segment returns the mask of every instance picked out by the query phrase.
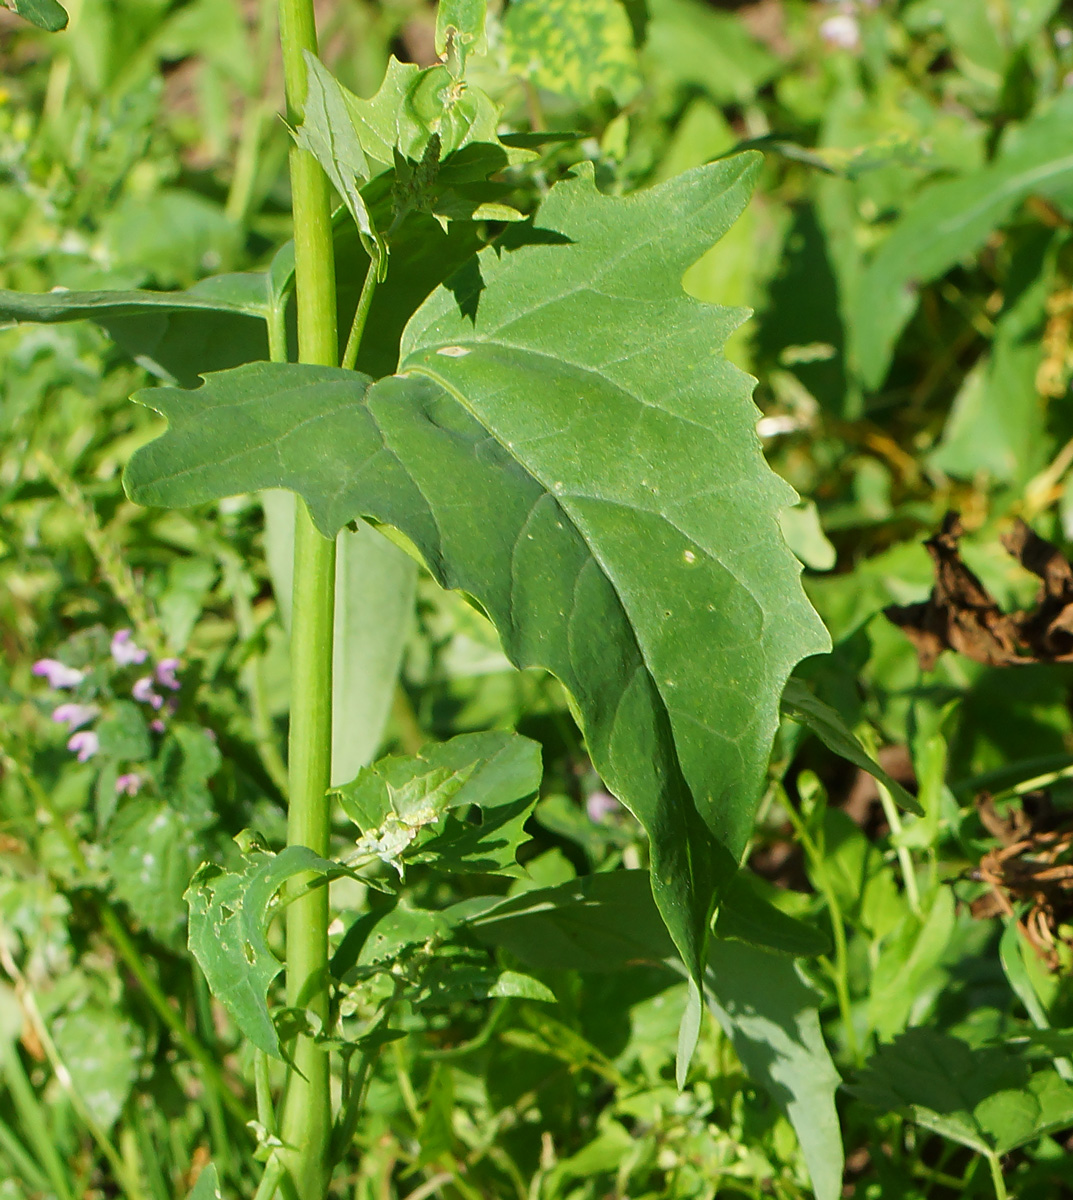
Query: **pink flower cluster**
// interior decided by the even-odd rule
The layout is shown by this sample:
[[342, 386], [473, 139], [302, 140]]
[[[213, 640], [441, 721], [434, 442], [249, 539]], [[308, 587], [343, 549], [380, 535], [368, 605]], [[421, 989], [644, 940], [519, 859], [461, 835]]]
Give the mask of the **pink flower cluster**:
[[[159, 689], [174, 693], [182, 689], [179, 674], [182, 665], [180, 659], [169, 657], [160, 660], [149, 674], [137, 679], [131, 688], [131, 698], [162, 714], [150, 721], [150, 728], [157, 732], [164, 732], [165, 726], [162, 716], [175, 712], [178, 703], [174, 697], [167, 701]], [[100, 750], [99, 734], [88, 726], [102, 714], [99, 705], [71, 700], [58, 704], [51, 715], [53, 720], [66, 726], [71, 735], [66, 747], [76, 755], [79, 762], [86, 762]], [[46, 658], [33, 663], [32, 673], [47, 680], [50, 689], [60, 691], [78, 688], [86, 678], [86, 672], [54, 659]], [[117, 667], [139, 666], [148, 660], [149, 652], [135, 643], [131, 629], [121, 629], [113, 635], [110, 645], [110, 657]], [[118, 776], [115, 786], [117, 794], [136, 795], [142, 784], [142, 777], [134, 772]]]

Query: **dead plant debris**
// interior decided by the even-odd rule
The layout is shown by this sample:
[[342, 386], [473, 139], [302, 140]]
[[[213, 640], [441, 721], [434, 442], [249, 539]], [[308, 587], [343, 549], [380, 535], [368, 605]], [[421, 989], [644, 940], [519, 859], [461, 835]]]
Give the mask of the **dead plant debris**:
[[1041, 579], [1041, 586], [1033, 609], [1004, 613], [978, 578], [961, 559], [958, 544], [963, 531], [959, 515], [947, 512], [939, 532], [925, 542], [935, 566], [935, 583], [927, 602], [886, 607], [885, 615], [907, 635], [915, 647], [921, 668], [930, 671], [942, 651], [949, 648], [987, 666], [1014, 666], [1044, 662], [1073, 662], [1073, 565], [1055, 546], [1037, 535], [1020, 519], [1002, 539], [1003, 546], [1021, 565]]
[[1019, 905], [1029, 905], [1017, 922], [1025, 937], [1051, 970], [1060, 969], [1059, 942], [1067, 939], [1061, 931], [1073, 924], [1073, 824], [1052, 812], [1046, 793], [1032, 793], [1024, 797], [1023, 805], [1000, 817], [990, 796], [985, 793], [977, 799], [977, 809], [983, 826], [1002, 844], [984, 854], [970, 878], [988, 885], [989, 890], [972, 902], [969, 909], [975, 918], [1015, 917]]

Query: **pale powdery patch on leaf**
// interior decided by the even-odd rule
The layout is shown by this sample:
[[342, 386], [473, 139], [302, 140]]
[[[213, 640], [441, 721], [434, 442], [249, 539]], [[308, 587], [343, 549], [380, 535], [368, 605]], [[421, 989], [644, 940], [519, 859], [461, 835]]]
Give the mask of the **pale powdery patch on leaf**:
[[76, 733], [68, 740], [67, 747], [70, 751], [76, 753], [79, 762], [85, 762], [97, 753], [99, 746], [99, 739], [96, 732], [89, 730], [83, 730]]
[[58, 660], [45, 658], [34, 663], [32, 669], [33, 674], [47, 679], [49, 687], [55, 689], [65, 689], [74, 687], [81, 683], [85, 677], [84, 672], [66, 665]]
[[142, 664], [148, 657], [148, 652], [133, 641], [131, 629], [121, 629], [116, 632], [111, 641], [111, 656], [119, 666]]
[[69, 731], [74, 731], [94, 720], [100, 713], [100, 709], [95, 705], [67, 702], [57, 706], [52, 715], [52, 720], [58, 723], [66, 724]]
[[390, 816], [380, 828], [365, 834], [357, 841], [355, 851], [350, 857], [351, 862], [362, 857], [373, 855], [396, 870], [400, 878], [403, 878], [403, 866], [399, 858], [417, 836], [420, 826], [412, 826], [400, 821], [396, 816]]

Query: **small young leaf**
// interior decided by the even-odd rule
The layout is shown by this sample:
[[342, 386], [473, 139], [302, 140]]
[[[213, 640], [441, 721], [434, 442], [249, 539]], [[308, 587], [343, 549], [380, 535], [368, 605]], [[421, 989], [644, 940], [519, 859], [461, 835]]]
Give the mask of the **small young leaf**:
[[495, 808], [535, 794], [541, 779], [541, 753], [539, 744], [513, 733], [493, 732], [460, 735], [445, 743], [431, 744], [414, 756], [389, 756], [365, 769], [350, 783], [336, 790], [344, 810], [365, 834], [380, 827], [391, 814], [414, 827], [436, 822], [449, 808], [470, 805]]
[[873, 760], [836, 710], [817, 698], [801, 680], [792, 677], [787, 683], [783, 693], [782, 708], [786, 716], [809, 729], [834, 753], [870, 774], [887, 788], [898, 805], [909, 812], [923, 816], [923, 811], [917, 800]]
[[342, 87], [313, 53], [305, 51], [308, 84], [303, 123], [294, 133], [298, 145], [313, 155], [345, 203], [360, 231], [368, 238], [375, 239], [376, 235], [360, 189], [372, 177], [369, 165], [348, 114]]
[[525, 877], [525, 870], [517, 864], [517, 851], [529, 838], [524, 826], [536, 804], [535, 796], [508, 804], [500, 804], [483, 810], [479, 824], [460, 820], [451, 815], [446, 816], [443, 831], [419, 843], [409, 860], [417, 863], [426, 863], [439, 870], [450, 872], [490, 874]]
[[34, 25], [49, 32], [58, 32], [66, 28], [69, 20], [66, 10], [55, 0], [2, 0], [7, 7]]
[[516, 971], [506, 970], [499, 974], [488, 993], [489, 997], [498, 998], [519, 998], [552, 1003], [556, 1003], [556, 996], [545, 984], [531, 976]]
[[257, 1047], [273, 1057], [283, 1059], [280, 1041], [267, 1004], [268, 989], [283, 966], [268, 946], [267, 933], [277, 892], [291, 878], [309, 873], [328, 880], [346, 872], [339, 864], [320, 858], [305, 846], [291, 845], [278, 855], [256, 848], [249, 853], [242, 873], [228, 873], [211, 863], [200, 867], [185, 894], [190, 909], [189, 943], [213, 994], [227, 1009], [244, 1035]]
[[[369, 930], [363, 931], [364, 938], [355, 962], [359, 966], [368, 966], [383, 962], [393, 962], [408, 948], [432, 942], [441, 942], [449, 936], [454, 925], [449, 913], [410, 908], [400, 903], [379, 915]], [[333, 962], [333, 971], [345, 968], [344, 973], [350, 969], [344, 961]]]
[[453, 29], [461, 46], [462, 63], [468, 53], [483, 54], [487, 48], [485, 29], [487, 10], [487, 0], [440, 0], [437, 12], [435, 43], [437, 54], [443, 56], [448, 49], [448, 32]]
[[409, 160], [420, 162], [434, 133], [440, 138], [439, 155], [441, 159], [471, 143], [497, 143], [498, 109], [483, 92], [454, 78], [446, 65], [422, 69], [411, 63], [403, 64], [392, 56], [379, 91], [370, 99], [362, 99], [340, 87], [355, 133], [366, 155], [384, 167], [394, 166], [396, 150]]

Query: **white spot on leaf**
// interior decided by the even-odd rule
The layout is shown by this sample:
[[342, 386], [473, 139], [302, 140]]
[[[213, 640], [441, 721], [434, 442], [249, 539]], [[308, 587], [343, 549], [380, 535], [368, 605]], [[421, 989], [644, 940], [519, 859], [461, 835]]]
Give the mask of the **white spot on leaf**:
[[438, 355], [456, 358], [464, 357], [470, 353], [469, 349], [458, 346], [445, 346], [436, 351]]

